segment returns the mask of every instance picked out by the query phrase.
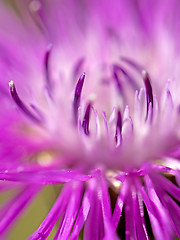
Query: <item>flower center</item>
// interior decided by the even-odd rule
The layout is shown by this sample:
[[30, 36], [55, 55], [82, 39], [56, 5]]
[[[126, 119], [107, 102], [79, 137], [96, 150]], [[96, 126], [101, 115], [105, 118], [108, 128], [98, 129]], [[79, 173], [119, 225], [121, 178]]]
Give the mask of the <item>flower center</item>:
[[[18, 95], [14, 82], [10, 81], [9, 86], [11, 95], [18, 108], [31, 120], [38, 126], [45, 129], [45, 131], [50, 131], [50, 136], [52, 131], [57, 135], [57, 128], [60, 133], [63, 140], [67, 144], [60, 142], [58, 146], [57, 141], [56, 142], [57, 151], [58, 151], [75, 159], [74, 162], [81, 161], [83, 155], [83, 163], [94, 166], [99, 164], [108, 167], [112, 165], [112, 168], [116, 168], [121, 169], [125, 162], [129, 162], [129, 165], [135, 166], [131, 159], [132, 155], [127, 152], [129, 152], [128, 148], [133, 147], [132, 152], [137, 155], [137, 162], [142, 161], [142, 158], [146, 158], [140, 151], [141, 141], [136, 143], [133, 141], [134, 125], [139, 119], [134, 118], [134, 121], [129, 114], [129, 109], [127, 105], [128, 99], [132, 97], [130, 93], [125, 89], [123, 79], [128, 83], [129, 88], [133, 89], [133, 93], [136, 90], [135, 96], [139, 101], [142, 90], [138, 93], [138, 84], [126, 69], [119, 64], [114, 64], [112, 67], [112, 78], [115, 86], [115, 90], [123, 100], [123, 106], [114, 106], [112, 113], [108, 119], [105, 110], [101, 113], [97, 111], [93, 105], [93, 101], [85, 101], [83, 105], [82, 102], [83, 88], [86, 76], [84, 72], [78, 79], [74, 92], [74, 97], [72, 102], [71, 115], [73, 120], [68, 123], [66, 118], [62, 116], [63, 122], [59, 125], [56, 120], [52, 119], [56, 124], [50, 122], [51, 114], [48, 112], [42, 114], [41, 107], [33, 105], [29, 108]], [[144, 95], [147, 99], [142, 103], [146, 105], [146, 112], [143, 118], [143, 125], [151, 124], [153, 117], [153, 92], [149, 75], [141, 66], [133, 61], [126, 58], [122, 58], [122, 61], [138, 73], [144, 83], [145, 88]], [[57, 112], [61, 109], [58, 109], [55, 97], [53, 93], [55, 85], [52, 83], [50, 74], [49, 63], [51, 55], [52, 46], [49, 47], [45, 55], [44, 65], [45, 73], [45, 83], [52, 106]], [[139, 102], [139, 107], [136, 106], [134, 110], [134, 115], [138, 114], [142, 115], [142, 107]], [[63, 150], [69, 145], [75, 149], [70, 154], [67, 149]], [[81, 145], [84, 153], [78, 154]], [[94, 151], [94, 157], [88, 154]], [[49, 130], [48, 124], [53, 128]], [[67, 133], [68, 127], [71, 132]], [[91, 128], [94, 123], [95, 128]]]

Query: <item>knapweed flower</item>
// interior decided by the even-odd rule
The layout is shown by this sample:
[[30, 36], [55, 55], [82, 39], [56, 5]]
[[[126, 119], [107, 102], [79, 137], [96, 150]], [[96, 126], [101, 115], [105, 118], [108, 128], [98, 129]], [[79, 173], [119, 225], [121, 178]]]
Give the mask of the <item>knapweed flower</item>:
[[180, 70], [180, 45], [179, 41], [180, 23], [180, 4], [178, 0], [146, 0], [98, 0], [31, 0], [20, 1], [13, 1], [13, 7], [0, 4], [0, 98], [1, 102], [0, 113], [0, 188], [3, 193], [12, 189], [13, 195], [2, 201], [0, 212], [0, 233], [2, 239], [9, 238], [9, 228], [28, 205], [41, 192], [44, 185], [59, 185], [63, 188], [57, 192], [57, 198], [37, 230], [29, 236], [28, 240], [40, 240], [48, 238], [53, 228], [58, 225], [54, 239], [107, 239], [145, 239], [170, 240], [180, 236], [180, 191], [179, 187], [180, 181]]

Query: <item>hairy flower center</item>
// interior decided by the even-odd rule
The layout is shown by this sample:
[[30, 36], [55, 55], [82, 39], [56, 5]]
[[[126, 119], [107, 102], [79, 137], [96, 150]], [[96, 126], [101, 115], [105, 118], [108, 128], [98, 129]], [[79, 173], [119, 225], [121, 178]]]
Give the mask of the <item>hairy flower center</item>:
[[[74, 152], [69, 153], [67, 149], [63, 150], [68, 144], [60, 144], [60, 146], [56, 143], [57, 152], [67, 155], [71, 158], [71, 161], [75, 163], [82, 160], [85, 165], [88, 163], [91, 167], [95, 165], [103, 165], [108, 169], [115, 168], [122, 169], [125, 164], [128, 166], [127, 161], [129, 165], [136, 166], [135, 162], [132, 163], [133, 155], [128, 153], [129, 152], [128, 148], [131, 147], [132, 153], [137, 155], [137, 162], [140, 163], [146, 159], [146, 154], [141, 153], [141, 142], [135, 143], [133, 139], [134, 130], [134, 124], [138, 121], [135, 117], [133, 121], [129, 113], [129, 109], [126, 102], [129, 101], [126, 95], [122, 79], [123, 77], [128, 84], [132, 91], [132, 88], [136, 97], [137, 93], [140, 97], [142, 90], [138, 93], [138, 85], [135, 80], [125, 68], [115, 63], [112, 67], [112, 77], [115, 86], [115, 90], [123, 100], [123, 106], [114, 107], [112, 113], [108, 119], [105, 110], [101, 114], [95, 109], [93, 101], [88, 101], [83, 104], [81, 102], [81, 98], [83, 94], [83, 88], [85, 81], [85, 72], [80, 76], [78, 81], [74, 90], [74, 97], [70, 114], [72, 117], [73, 121], [66, 123], [74, 136], [71, 142], [71, 137], [66, 133], [62, 126], [60, 126], [60, 134], [64, 134], [62, 139], [67, 139], [67, 143], [74, 146]], [[9, 84], [10, 92], [13, 99], [21, 111], [38, 126], [48, 131], [48, 119], [51, 117], [49, 112], [44, 114], [41, 110], [40, 106], [31, 105], [30, 107], [25, 104], [18, 94], [13, 80]], [[122, 58], [123, 62], [138, 73], [140, 78], [143, 80], [145, 88], [144, 96], [146, 97], [146, 112], [142, 124], [146, 127], [146, 123], [151, 124], [153, 117], [153, 107], [154, 103], [153, 96], [153, 92], [149, 75], [140, 65], [126, 58]], [[44, 67], [45, 69], [45, 83], [49, 98], [57, 112], [56, 100], [53, 93], [55, 86], [52, 84], [50, 75], [49, 64], [52, 46], [49, 47], [45, 55]], [[76, 139], [78, 137], [77, 144], [85, 147], [83, 159], [79, 154], [76, 148]], [[138, 114], [142, 115], [142, 110], [140, 106], [140, 109], [134, 109], [134, 115]], [[52, 126], [55, 132], [58, 127], [55, 122]], [[89, 150], [95, 153], [94, 157], [88, 154]], [[80, 63], [75, 66], [76, 70], [82, 63], [82, 58]], [[95, 130], [91, 127], [95, 122]], [[143, 126], [141, 131], [143, 134]]]

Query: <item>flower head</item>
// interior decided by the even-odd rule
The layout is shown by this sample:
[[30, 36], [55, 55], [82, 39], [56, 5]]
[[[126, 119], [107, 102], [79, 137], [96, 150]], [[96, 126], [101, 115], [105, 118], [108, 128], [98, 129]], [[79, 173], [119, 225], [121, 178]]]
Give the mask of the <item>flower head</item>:
[[0, 24], [1, 37], [0, 44], [0, 64], [1, 78], [0, 83], [1, 97], [0, 141], [1, 146], [0, 155], [0, 177], [2, 190], [15, 189], [19, 191], [9, 202], [5, 203], [0, 212], [0, 234], [4, 234], [31, 199], [39, 193], [43, 185], [57, 185], [64, 183], [54, 204], [38, 229], [28, 239], [47, 239], [56, 223], [59, 223], [54, 239], [77, 239], [81, 232], [84, 239], [151, 239], [152, 235], [157, 239], [172, 239], [176, 235], [180, 237], [180, 191], [179, 187], [180, 179], [179, 149], [180, 143], [179, 120], [179, 98], [178, 94], [179, 82], [179, 43], [177, 39], [179, 28], [177, 19], [180, 9], [178, 1], [153, 1], [117, 1], [96, 0], [88, 1], [33, 0], [31, 1], [19, 1], [16, 13], [8, 7], [1, 4], [0, 22], [6, 22], [6, 29]]

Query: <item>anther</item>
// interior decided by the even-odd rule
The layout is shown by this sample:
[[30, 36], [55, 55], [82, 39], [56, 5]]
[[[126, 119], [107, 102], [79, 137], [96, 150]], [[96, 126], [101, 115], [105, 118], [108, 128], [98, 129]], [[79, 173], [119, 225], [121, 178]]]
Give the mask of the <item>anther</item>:
[[85, 77], [85, 73], [83, 73], [80, 77], [76, 85], [74, 96], [73, 108], [74, 114], [74, 119], [76, 124], [77, 124], [78, 114], [78, 109], [80, 105], [80, 102], [81, 94], [84, 82]]
[[48, 90], [49, 93], [51, 93], [52, 89], [52, 83], [50, 77], [50, 72], [49, 68], [50, 68], [49, 66], [51, 53], [52, 49], [52, 45], [51, 43], [48, 47], [48, 48], [45, 54], [44, 64], [45, 68], [45, 73], [46, 83]]
[[122, 73], [129, 83], [129, 85], [130, 83], [132, 87], [136, 90], [139, 88], [132, 76], [121, 66], [116, 64], [114, 64], [114, 69], [117, 74], [118, 71]]
[[74, 77], [76, 78], [80, 71], [81, 70], [82, 70], [83, 65], [85, 61], [85, 58], [83, 57], [79, 59], [76, 63], [74, 67]]
[[147, 112], [146, 119], [147, 119], [149, 108], [150, 102], [151, 104], [153, 109], [153, 94], [152, 87], [150, 82], [150, 78], [147, 72], [148, 71], [143, 70], [142, 73], [145, 86], [146, 90], [147, 107]]
[[25, 105], [19, 97], [17, 93], [15, 85], [13, 81], [11, 80], [9, 83], [10, 92], [13, 99], [17, 105], [23, 112], [24, 113], [26, 113], [24, 114], [30, 118], [30, 119], [39, 124], [43, 122], [31, 112]]
[[87, 135], [89, 135], [89, 125], [90, 115], [92, 104], [90, 101], [89, 104], [87, 106], [83, 121], [82, 126], [84, 130], [84, 133]]
[[122, 95], [123, 97], [123, 92], [122, 85], [119, 78], [118, 74], [118, 70], [116, 65], [113, 65], [113, 74], [116, 85], [118, 90], [121, 96]]
[[117, 114], [117, 118], [116, 129], [115, 140], [118, 146], [120, 144], [121, 140], [122, 125], [122, 118], [120, 110], [118, 110]]
[[126, 63], [133, 68], [139, 73], [141, 73], [143, 68], [144, 67], [140, 66], [140, 64], [139, 64], [131, 59], [130, 59], [126, 57], [120, 57], [121, 60]]

